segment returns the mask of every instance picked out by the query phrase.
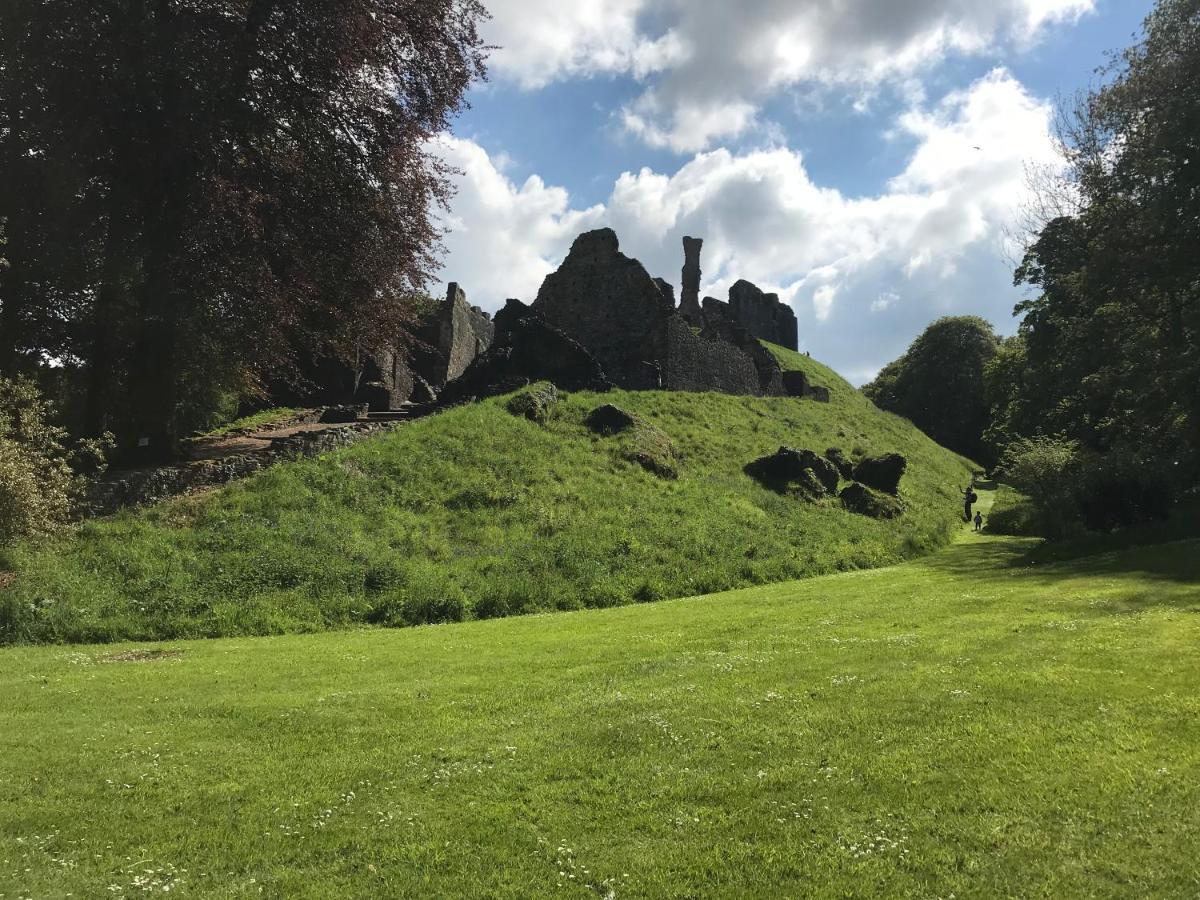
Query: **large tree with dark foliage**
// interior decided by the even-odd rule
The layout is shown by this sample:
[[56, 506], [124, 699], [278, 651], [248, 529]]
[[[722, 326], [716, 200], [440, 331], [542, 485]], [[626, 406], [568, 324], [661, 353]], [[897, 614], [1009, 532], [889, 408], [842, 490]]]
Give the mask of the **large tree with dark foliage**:
[[0, 8], [0, 219], [7, 220], [9, 268], [0, 274], [0, 372], [38, 355], [51, 355], [86, 372], [86, 419], [91, 432], [114, 428], [125, 438], [149, 437], [151, 450], [165, 456], [222, 391], [244, 390], [285, 370], [302, 353], [341, 354], [397, 339], [409, 321], [407, 297], [425, 283], [436, 263], [436, 205], [447, 197], [447, 172], [426, 142], [447, 127], [471, 82], [485, 74], [477, 25], [485, 13], [476, 0], [54, 0], [7, 0]]
[[1006, 349], [988, 377], [994, 417], [993, 432], [998, 438], [1061, 433], [1093, 451], [1127, 457], [1143, 470], [1169, 474], [1182, 486], [1194, 484], [1200, 471], [1200, 0], [1161, 0], [1146, 22], [1143, 39], [1115, 60], [1104, 85], [1084, 97], [1063, 117], [1062, 142], [1069, 180], [1079, 199], [1079, 212], [1047, 221], [1030, 245], [1015, 278], [1036, 292], [1016, 309], [1022, 317], [1019, 339]]
[[984, 370], [996, 353], [999, 341], [991, 325], [980, 317], [958, 316], [939, 319], [930, 325], [913, 343], [904, 355], [884, 368], [874, 381], [863, 387], [863, 392], [881, 408], [902, 415], [939, 443], [972, 459], [991, 463], [993, 450], [982, 438], [988, 423], [988, 410], [984, 395]]

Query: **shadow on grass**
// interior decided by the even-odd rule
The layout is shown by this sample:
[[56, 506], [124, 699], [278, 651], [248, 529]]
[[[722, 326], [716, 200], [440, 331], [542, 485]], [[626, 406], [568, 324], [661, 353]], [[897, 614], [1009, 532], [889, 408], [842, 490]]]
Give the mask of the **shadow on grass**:
[[941, 551], [924, 558], [919, 563], [924, 567], [938, 573], [963, 578], [982, 577], [1002, 570], [1020, 567], [1020, 561], [1038, 539], [1008, 537], [996, 538], [981, 536], [969, 537]]
[[1057, 560], [1047, 563], [1026, 564], [1029, 569], [1044, 568], [1047, 572], [1060, 573], [1069, 577], [1134, 575], [1149, 579], [1187, 583], [1194, 585], [1200, 598], [1200, 540], [1188, 539], [1165, 543], [1127, 548], [1069, 560]]
[[1061, 541], [1045, 541], [1030, 549], [1023, 560], [1029, 564], [1042, 564], [1067, 561], [1104, 554], [1200, 538], [1200, 502], [1190, 501], [1177, 507], [1169, 520], [1126, 529], [1109, 534], [1097, 533]]
[[1038, 555], [1040, 544], [1037, 538], [985, 538], [975, 542], [968, 540], [922, 560], [920, 564], [934, 572], [967, 580], [1007, 572], [1040, 585], [1050, 585], [1057, 581], [1102, 576], [1139, 578], [1152, 582], [1173, 582], [1196, 585], [1196, 599], [1184, 602], [1200, 601], [1200, 541], [1195, 538], [1143, 545], [1125, 546], [1068, 558], [1053, 558], [1045, 562]]

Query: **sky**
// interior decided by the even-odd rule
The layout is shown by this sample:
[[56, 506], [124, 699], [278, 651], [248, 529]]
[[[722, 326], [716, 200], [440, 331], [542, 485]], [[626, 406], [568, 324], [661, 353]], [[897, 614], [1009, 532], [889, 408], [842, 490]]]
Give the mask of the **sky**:
[[483, 32], [492, 50], [489, 81], [472, 89], [466, 110], [435, 149], [456, 168], [442, 279], [461, 283], [471, 302], [493, 312], [509, 297], [532, 301], [544, 277], [562, 262], [576, 234], [601, 226], [616, 229], [624, 252], [679, 288], [684, 235], [704, 238], [702, 294], [726, 299], [729, 286], [744, 277], [791, 304], [799, 320], [800, 347], [859, 385], [904, 351], [925, 326], [942, 315], [982, 315], [1006, 335], [1016, 330], [1012, 309], [1024, 294], [1012, 285], [1012, 227], [1027, 196], [1026, 167], [1056, 163], [1052, 133], [1055, 102], [1099, 83], [1098, 67], [1136, 38], [1152, 0], [484, 0], [492, 15]]

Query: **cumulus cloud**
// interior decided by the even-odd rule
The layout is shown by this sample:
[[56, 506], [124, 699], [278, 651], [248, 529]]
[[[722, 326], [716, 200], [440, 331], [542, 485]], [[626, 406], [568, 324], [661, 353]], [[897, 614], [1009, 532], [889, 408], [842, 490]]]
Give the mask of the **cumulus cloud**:
[[[653, 70], [655, 41], [639, 34], [638, 19], [648, 7], [649, 0], [589, 0], [585, 2], [564, 2], [560, 0], [489, 0], [488, 7], [492, 17], [485, 27], [484, 39], [497, 47], [492, 59], [493, 69], [502, 76], [514, 79], [524, 88], [540, 88], [556, 80], [607, 73], [628, 73], [642, 78]], [[670, 49], [665, 45], [660, 48], [669, 59]]]
[[1093, 9], [1096, 0], [841, 0], [742, 0], [736, 3], [700, 3], [683, 0], [590, 0], [586, 3], [563, 3], [558, 0], [493, 0], [489, 38], [500, 47], [492, 60], [495, 73], [534, 88], [559, 79], [604, 74], [627, 74], [646, 83], [642, 94], [618, 112], [625, 129], [654, 146], [688, 154], [762, 126], [760, 111], [764, 102], [781, 91], [845, 87], [868, 93], [886, 81], [896, 82], [925, 71], [950, 56], [979, 54], [1003, 44], [1029, 44], [1047, 25], [1074, 20]]
[[863, 379], [904, 348], [898, 345], [935, 316], [958, 310], [982, 311], [1002, 323], [1014, 303], [1000, 246], [1002, 235], [1024, 193], [1026, 162], [1054, 160], [1050, 106], [1030, 96], [1006, 70], [997, 69], [967, 88], [900, 117], [893, 127], [913, 136], [917, 144], [906, 165], [877, 196], [855, 197], [813, 181], [800, 153], [785, 147], [737, 154], [724, 148], [697, 154], [671, 175], [644, 169], [619, 176], [605, 205], [574, 211], [565, 192], [532, 178], [517, 187], [496, 167], [481, 148], [468, 141], [451, 141], [449, 158], [465, 171], [457, 200], [447, 277], [464, 282], [472, 297], [495, 309], [507, 295], [532, 299], [543, 276], [561, 260], [577, 232], [604, 224], [616, 229], [625, 252], [642, 259], [651, 273], [677, 283], [683, 234], [704, 237], [704, 291], [720, 298], [737, 278], [747, 278], [790, 301], [801, 319], [802, 339], [825, 352], [830, 361]]
[[459, 172], [450, 217], [444, 218], [447, 278], [462, 283], [473, 303], [484, 302], [492, 310], [503, 304], [505, 297], [528, 297], [535, 293], [545, 275], [554, 269], [564, 253], [562, 248], [578, 233], [598, 226], [605, 214], [602, 206], [581, 210], [571, 209], [567, 190], [547, 185], [536, 175], [517, 186], [503, 171], [503, 161], [491, 158], [483, 148], [471, 141], [444, 135], [434, 149]]

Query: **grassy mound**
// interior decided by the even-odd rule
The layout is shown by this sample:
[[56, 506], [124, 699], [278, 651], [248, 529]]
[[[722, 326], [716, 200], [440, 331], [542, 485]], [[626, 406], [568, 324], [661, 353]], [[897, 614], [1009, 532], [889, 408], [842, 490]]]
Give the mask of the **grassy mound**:
[[1135, 550], [1072, 563], [1024, 565], [1029, 540], [969, 534], [961, 544], [904, 566], [647, 606], [431, 628], [134, 646], [6, 648], [0, 655], [0, 893], [8, 897], [181, 895], [187, 897], [1029, 897], [1195, 897], [1200, 877], [1200, 702], [1200, 541]]
[[[814, 382], [831, 388], [833, 402], [654, 392], [571, 395], [554, 406], [545, 426], [511, 414], [503, 397], [433, 416], [351, 449], [279, 467], [217, 492], [85, 524], [63, 542], [19, 548], [0, 564], [17, 572], [11, 586], [0, 590], [0, 642], [45, 641], [85, 642], [311, 631], [355, 623], [412, 624], [656, 600], [889, 564], [942, 546], [957, 521], [968, 465], [899, 418], [880, 411], [842, 379], [810, 359], [776, 349], [789, 366], [807, 368]], [[901, 490], [907, 513], [886, 523], [848, 513], [835, 502], [808, 504], [769, 492], [745, 475], [744, 464], [785, 444], [820, 451], [835, 445], [848, 453], [899, 451], [910, 459]], [[607, 401], [638, 417], [638, 429], [611, 437], [594, 436], [583, 424], [589, 410]]]

